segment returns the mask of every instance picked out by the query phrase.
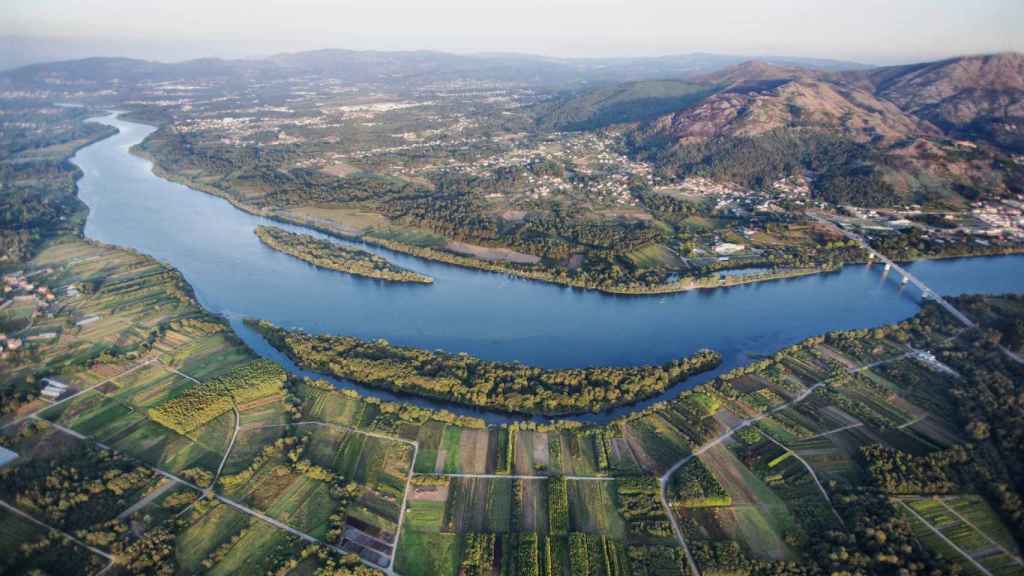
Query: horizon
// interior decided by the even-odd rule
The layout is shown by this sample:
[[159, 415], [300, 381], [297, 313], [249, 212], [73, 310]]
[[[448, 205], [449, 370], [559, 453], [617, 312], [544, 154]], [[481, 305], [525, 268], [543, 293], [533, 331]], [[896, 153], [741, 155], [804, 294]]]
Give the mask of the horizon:
[[647, 58], [700, 53], [758, 58], [811, 58], [880, 66], [937, 60], [960, 55], [1024, 51], [1024, 39], [1015, 28], [1024, 18], [1024, 4], [1010, 0], [987, 0], [966, 6], [951, 0], [911, 0], [892, 6], [880, 0], [850, 5], [835, 1], [783, 0], [769, 4], [741, 1], [712, 6], [689, 6], [657, 0], [645, 0], [628, 5], [614, 0], [570, 0], [471, 3], [461, 0], [442, 0], [425, 7], [407, 0], [385, 0], [370, 7], [351, 1], [306, 0], [284, 7], [267, 0], [207, 2], [184, 0], [173, 5], [139, 6], [125, 0], [103, 0], [86, 5], [72, 0], [12, 0], [0, 19], [0, 68], [7, 69], [33, 63], [94, 57], [123, 57], [173, 63], [201, 58], [236, 59], [326, 49], [387, 52], [424, 50], [457, 54], [503, 53], [558, 58]]
[[[163, 64], [176, 64], [204, 60], [241, 61], [256, 61], [285, 55], [324, 52], [379, 53], [383, 54], [420, 53], [444, 54], [470, 57], [509, 56], [560, 61], [613, 60], [648, 60], [702, 56], [741, 58], [748, 62], [763, 62], [769, 60], [793, 60], [792, 66], [800, 66], [799, 61], [829, 63], [840, 65], [871, 67], [905, 66], [964, 57], [979, 57], [1003, 54], [1024, 54], [1024, 49], [1014, 49], [973, 52], [952, 52], [925, 58], [891, 61], [875, 61], [855, 60], [809, 55], [796, 55], [785, 53], [752, 53], [700, 50], [654, 54], [611, 54], [599, 56], [565, 56], [526, 51], [506, 50], [468, 50], [464, 51], [426, 48], [391, 49], [357, 48], [337, 46], [236, 55], [212, 54], [199, 54], [180, 59], [149, 57], [144, 54], [122, 54], [103, 52], [75, 55], [68, 57], [43, 58], [8, 66], [0, 55], [0, 71], [7, 71], [28, 66], [96, 59], [121, 59], [142, 61]], [[4, 43], [12, 41], [43, 41], [37, 38], [0, 37], [0, 50], [4, 49]], [[774, 65], [788, 65], [781, 63]]]

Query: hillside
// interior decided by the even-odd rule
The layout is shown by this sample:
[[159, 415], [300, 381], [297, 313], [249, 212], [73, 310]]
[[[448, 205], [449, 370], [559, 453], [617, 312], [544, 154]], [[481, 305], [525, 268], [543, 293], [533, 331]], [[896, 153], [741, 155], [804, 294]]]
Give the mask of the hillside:
[[902, 108], [963, 137], [977, 136], [989, 140], [993, 143], [1024, 152], [1024, 97], [1024, 54], [1004, 53], [992, 55], [957, 58], [922, 65], [883, 69], [849, 76], [866, 78], [880, 96], [895, 103]]
[[702, 100], [714, 90], [701, 84], [680, 80], [649, 80], [602, 87], [561, 98], [537, 107], [538, 125], [545, 128], [580, 130], [599, 128], [613, 124], [646, 121], [670, 112], [687, 107]]
[[654, 160], [664, 175], [684, 176], [697, 174], [762, 189], [782, 177], [799, 174], [812, 177], [812, 193], [828, 200], [870, 205], [916, 202], [953, 206], [985, 194], [1019, 193], [1024, 187], [1020, 166], [1010, 158], [1024, 142], [1019, 129], [1024, 118], [1024, 57], [1017, 54], [1000, 54], [865, 71], [826, 73], [747, 62], [694, 80], [719, 86], [719, 90], [701, 102], [660, 117], [637, 129], [631, 136], [634, 148], [640, 156]]

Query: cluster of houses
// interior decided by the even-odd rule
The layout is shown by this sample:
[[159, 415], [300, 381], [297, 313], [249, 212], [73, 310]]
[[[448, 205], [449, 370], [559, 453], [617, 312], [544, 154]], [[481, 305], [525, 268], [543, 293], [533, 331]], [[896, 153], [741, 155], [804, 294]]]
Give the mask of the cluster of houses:
[[1017, 195], [1016, 199], [1002, 199], [980, 202], [976, 202], [971, 213], [979, 220], [988, 226], [988, 230], [978, 232], [989, 236], [1004, 235], [1018, 237], [1024, 237], [1024, 195]]
[[21, 349], [23, 345], [23, 341], [19, 338], [9, 337], [4, 333], [0, 333], [0, 359], [5, 359], [9, 357], [11, 353]]
[[19, 272], [5, 275], [3, 279], [3, 298], [0, 302], [0, 309], [7, 306], [11, 302], [15, 301], [34, 300], [44, 305], [56, 301], [56, 296], [46, 285], [36, 285], [30, 281], [29, 276]]
[[[974, 203], [969, 213], [945, 213], [942, 218], [950, 223], [948, 227], [937, 229], [929, 227], [932, 234], [967, 234], [971, 236], [1010, 240], [1024, 238], [1024, 195], [1018, 195], [1016, 199], [1007, 198], [982, 200]], [[925, 214], [920, 206], [912, 205], [896, 210], [876, 210], [844, 207], [854, 217], [871, 223], [860, 226], [865, 229], [879, 231], [904, 229], [914, 226], [923, 226], [907, 218]], [[987, 244], [984, 240], [975, 240], [980, 243]]]
[[[0, 311], [17, 302], [32, 302], [36, 308], [42, 308], [56, 301], [56, 296], [47, 286], [34, 284], [30, 278], [36, 274], [47, 273], [48, 269], [27, 274], [20, 271], [7, 274], [3, 277], [2, 297], [0, 297]], [[7, 359], [10, 355], [23, 347], [24, 341], [20, 338], [11, 337], [0, 332], [0, 359]], [[56, 337], [54, 333], [32, 335], [28, 340], [35, 340]]]

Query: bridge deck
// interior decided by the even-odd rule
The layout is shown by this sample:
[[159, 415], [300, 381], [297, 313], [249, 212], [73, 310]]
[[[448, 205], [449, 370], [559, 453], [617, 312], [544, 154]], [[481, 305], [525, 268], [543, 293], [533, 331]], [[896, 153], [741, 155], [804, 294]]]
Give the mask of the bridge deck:
[[921, 290], [925, 297], [929, 297], [933, 299], [966, 327], [972, 328], [976, 325], [967, 316], [962, 313], [940, 295], [928, 287], [924, 282], [890, 259], [876, 250], [861, 236], [838, 225], [831, 220], [815, 213], [809, 213], [811, 218], [838, 231], [839, 233], [860, 244], [864, 250], [902, 275], [909, 283], [913, 284]]

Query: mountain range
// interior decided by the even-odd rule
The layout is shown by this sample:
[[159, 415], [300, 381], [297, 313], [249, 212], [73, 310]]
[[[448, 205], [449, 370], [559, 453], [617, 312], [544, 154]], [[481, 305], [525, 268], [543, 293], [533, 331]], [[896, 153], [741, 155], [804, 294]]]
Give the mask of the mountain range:
[[496, 81], [537, 88], [554, 95], [531, 108], [539, 130], [590, 130], [619, 125], [634, 155], [653, 162], [660, 174], [677, 177], [698, 174], [756, 188], [769, 186], [780, 178], [799, 176], [808, 179], [815, 194], [830, 201], [877, 205], [910, 202], [955, 206], [983, 195], [1024, 193], [1024, 55], [1012, 53], [960, 57], [903, 66], [875, 67], [825, 60], [774, 58], [752, 61], [733, 56], [695, 54], [654, 58], [563, 59], [514, 54], [463, 55], [429, 51], [383, 52], [320, 50], [241, 60], [204, 59], [173, 63], [116, 58], [97, 58], [32, 65], [0, 73], [0, 90], [104, 94], [104, 99], [115, 101], [133, 96], [145, 83], [170, 81], [199, 81], [227, 86], [299, 76], [371, 84], [396, 91], [452, 80]]
[[831, 201], [871, 204], [909, 202], [955, 205], [988, 194], [1019, 194], [1024, 192], [1024, 174], [1020, 156], [1024, 151], [1024, 55], [1012, 53], [963, 57], [925, 64], [852, 71], [828, 72], [750, 62], [690, 80], [712, 92], [693, 104], [638, 124], [631, 134], [633, 145], [641, 154], [657, 162], [663, 172], [679, 176], [700, 173], [754, 187], [768, 186], [773, 180], [799, 173], [812, 179], [812, 188]]
[[[0, 72], [0, 86], [31, 87], [55, 80], [88, 84], [108, 84], [116, 80], [122, 83], [146, 80], [180, 80], [268, 78], [289, 74], [310, 74], [353, 82], [387, 82], [406, 85], [449, 79], [505, 81], [530, 85], [553, 86], [646, 79], [687, 77], [711, 72], [744, 62], [748, 57], [702, 53], [642, 58], [557, 58], [519, 54], [459, 54], [431, 51], [363, 51], [327, 49], [274, 55], [261, 58], [232, 60], [211, 58], [170, 63], [124, 58], [91, 58], [34, 64]], [[866, 68], [861, 64], [831, 60], [806, 58], [766, 57], [764, 61], [771, 64], [800, 66], [818, 70], [854, 70]]]

